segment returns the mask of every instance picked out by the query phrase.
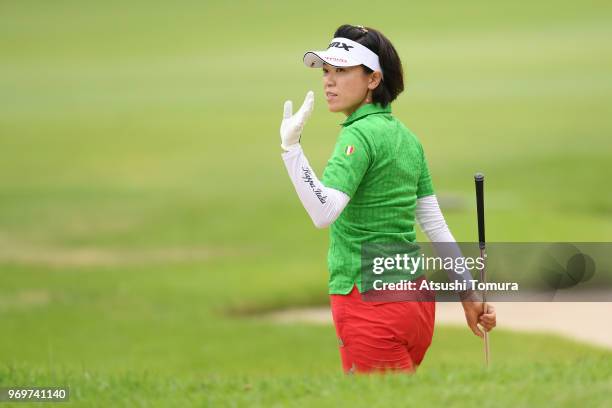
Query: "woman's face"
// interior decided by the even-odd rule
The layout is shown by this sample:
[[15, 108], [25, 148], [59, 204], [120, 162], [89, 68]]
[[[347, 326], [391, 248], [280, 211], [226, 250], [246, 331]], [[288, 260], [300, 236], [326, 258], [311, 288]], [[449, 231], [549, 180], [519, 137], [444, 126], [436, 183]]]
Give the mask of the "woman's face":
[[328, 107], [331, 112], [343, 112], [348, 116], [352, 113], [360, 106], [371, 101], [371, 91], [376, 88], [380, 80], [379, 78], [380, 74], [376, 72], [370, 73], [366, 73], [362, 66], [342, 67], [336, 67], [326, 64], [322, 66], [323, 76], [323, 85]]

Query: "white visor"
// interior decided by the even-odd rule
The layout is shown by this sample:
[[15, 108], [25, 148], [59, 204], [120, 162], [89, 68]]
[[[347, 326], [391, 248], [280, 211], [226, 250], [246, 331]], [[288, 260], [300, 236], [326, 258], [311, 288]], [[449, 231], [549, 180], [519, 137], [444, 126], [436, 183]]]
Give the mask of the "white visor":
[[382, 74], [378, 56], [372, 51], [361, 44], [346, 38], [338, 37], [331, 40], [327, 50], [321, 51], [310, 51], [306, 52], [303, 59], [304, 63], [307, 67], [318, 68], [322, 67], [324, 63], [338, 67], [347, 67], [351, 66], [364, 65], [369, 68]]

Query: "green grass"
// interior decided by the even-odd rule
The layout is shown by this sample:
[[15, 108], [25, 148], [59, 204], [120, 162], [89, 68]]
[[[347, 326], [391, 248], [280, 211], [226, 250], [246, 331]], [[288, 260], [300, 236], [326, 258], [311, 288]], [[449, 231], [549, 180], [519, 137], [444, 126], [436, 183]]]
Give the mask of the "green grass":
[[[258, 348], [230, 341], [224, 346], [212, 344], [210, 348], [229, 348], [240, 363], [220, 366], [214, 358], [205, 360], [212, 366], [205, 370], [185, 362], [185, 351], [169, 349], [157, 355], [158, 364], [148, 364], [139, 370], [127, 366], [96, 362], [97, 371], [90, 368], [92, 364], [58, 364], [42, 369], [40, 363], [12, 363], [0, 369], [0, 383], [70, 385], [71, 402], [91, 406], [207, 406], [263, 406], [419, 406], [425, 403], [436, 405], [473, 406], [475, 398], [484, 406], [531, 406], [535, 405], [574, 406], [580, 402], [588, 401], [590, 406], [606, 406], [612, 387], [611, 361], [609, 352], [586, 347], [551, 336], [537, 335], [520, 335], [500, 330], [493, 338], [495, 360], [490, 370], [482, 368], [479, 345], [460, 328], [438, 328], [428, 356], [416, 376], [396, 375], [356, 377], [346, 377], [339, 372], [335, 355], [329, 352], [333, 347], [326, 329], [314, 327], [288, 326], [281, 331], [265, 325], [258, 329], [272, 332], [258, 338]], [[190, 347], [191, 360], [198, 361], [203, 354], [193, 343]], [[291, 349], [287, 356], [282, 353], [281, 349]], [[239, 331], [249, 330], [248, 325]]]
[[[448, 405], [459, 407], [478, 405], [488, 407], [521, 406], [549, 406], [572, 407], [588, 401], [590, 406], [603, 407], [608, 404], [611, 388], [610, 377], [603, 374], [610, 371], [610, 364], [598, 359], [583, 359], [551, 363], [526, 363], [520, 366], [500, 366], [489, 372], [472, 368], [446, 366], [414, 376], [396, 375], [349, 377], [331, 373], [274, 375], [244, 375], [230, 376], [212, 375], [176, 378], [146, 372], [137, 374], [116, 372], [105, 377], [85, 370], [73, 372], [57, 371], [50, 373], [24, 368], [9, 368], [0, 373], [25, 382], [75, 384], [70, 390], [72, 402], [87, 401], [87, 406], [146, 406], [153, 400], [157, 406], [226, 406], [281, 407], [321, 406], [325, 407], [348, 406], [394, 406], [417, 407], [427, 403], [437, 406]], [[566, 392], [571, 384], [572, 392]]]
[[301, 100], [308, 89], [316, 90], [315, 110], [301, 139], [308, 157], [319, 175], [331, 152], [342, 118], [325, 111], [319, 72], [304, 68], [300, 60], [303, 50], [324, 46], [337, 26], [347, 22], [378, 27], [391, 38], [402, 57], [406, 73], [406, 91], [393, 105], [393, 112], [419, 136], [425, 148], [437, 193], [461, 204], [442, 208], [455, 237], [462, 242], [475, 240], [472, 173], [483, 170], [487, 177], [487, 236], [492, 241], [607, 241], [612, 235], [612, 192], [609, 187], [612, 81], [612, 9], [609, 3], [542, 2], [496, 5], [480, 1], [441, 4], [386, 2], [383, 8], [365, 2], [349, 3], [310, 2], [299, 10], [292, 3], [151, 2], [2, 2], [0, 13], [0, 385], [69, 383], [75, 401], [84, 406], [328, 406], [451, 405], [532, 406], [604, 406], [611, 387], [610, 352], [557, 338], [498, 330], [492, 334], [493, 368], [485, 375], [481, 367], [481, 343], [466, 329], [440, 327], [416, 377], [343, 378], [333, 328], [302, 325], [280, 326], [235, 314], [283, 307], [326, 304], [326, 232], [314, 229], [293, 191], [280, 158], [278, 129], [284, 99]]

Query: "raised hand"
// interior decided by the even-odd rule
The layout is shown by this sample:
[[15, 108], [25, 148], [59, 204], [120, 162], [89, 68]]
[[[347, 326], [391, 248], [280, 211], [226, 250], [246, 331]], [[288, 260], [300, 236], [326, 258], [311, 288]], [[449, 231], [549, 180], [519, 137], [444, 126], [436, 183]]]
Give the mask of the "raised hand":
[[298, 111], [294, 115], [293, 113], [292, 100], [287, 100], [284, 105], [284, 111], [280, 129], [281, 141], [281, 146], [285, 151], [290, 150], [297, 145], [300, 141], [302, 131], [305, 124], [312, 112], [314, 104], [314, 95], [313, 91], [309, 91], [306, 95], [304, 102]]

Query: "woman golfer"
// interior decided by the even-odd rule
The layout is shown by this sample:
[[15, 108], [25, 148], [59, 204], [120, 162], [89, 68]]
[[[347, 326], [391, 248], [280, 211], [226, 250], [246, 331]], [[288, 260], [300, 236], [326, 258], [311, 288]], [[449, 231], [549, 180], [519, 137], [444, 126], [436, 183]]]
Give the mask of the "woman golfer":
[[[361, 279], [361, 244], [369, 242], [414, 242], [416, 238], [414, 227], [416, 220], [431, 242], [455, 242], [440, 211], [421, 143], [391, 112], [391, 103], [403, 90], [403, 70], [398, 54], [389, 40], [377, 30], [360, 26], [342, 25], [336, 31], [327, 50], [307, 52], [304, 56], [305, 66], [322, 69], [323, 86], [329, 110], [346, 115], [334, 150], [320, 179], [316, 176], [299, 144], [303, 126], [313, 110], [314, 94], [309, 91], [301, 108], [294, 115], [291, 101], [285, 102], [283, 119], [280, 130], [284, 162], [300, 200], [317, 228], [330, 227], [330, 242], [328, 258], [330, 302], [344, 371], [348, 373], [381, 370], [416, 370], [431, 343], [435, 318], [435, 302], [410, 301], [374, 303], [364, 301], [360, 294], [363, 290]], [[468, 294], [462, 301], [468, 325], [477, 336], [484, 337], [478, 323], [487, 331], [496, 326], [496, 313], [490, 304], [487, 313], [483, 313], [483, 305]]]

